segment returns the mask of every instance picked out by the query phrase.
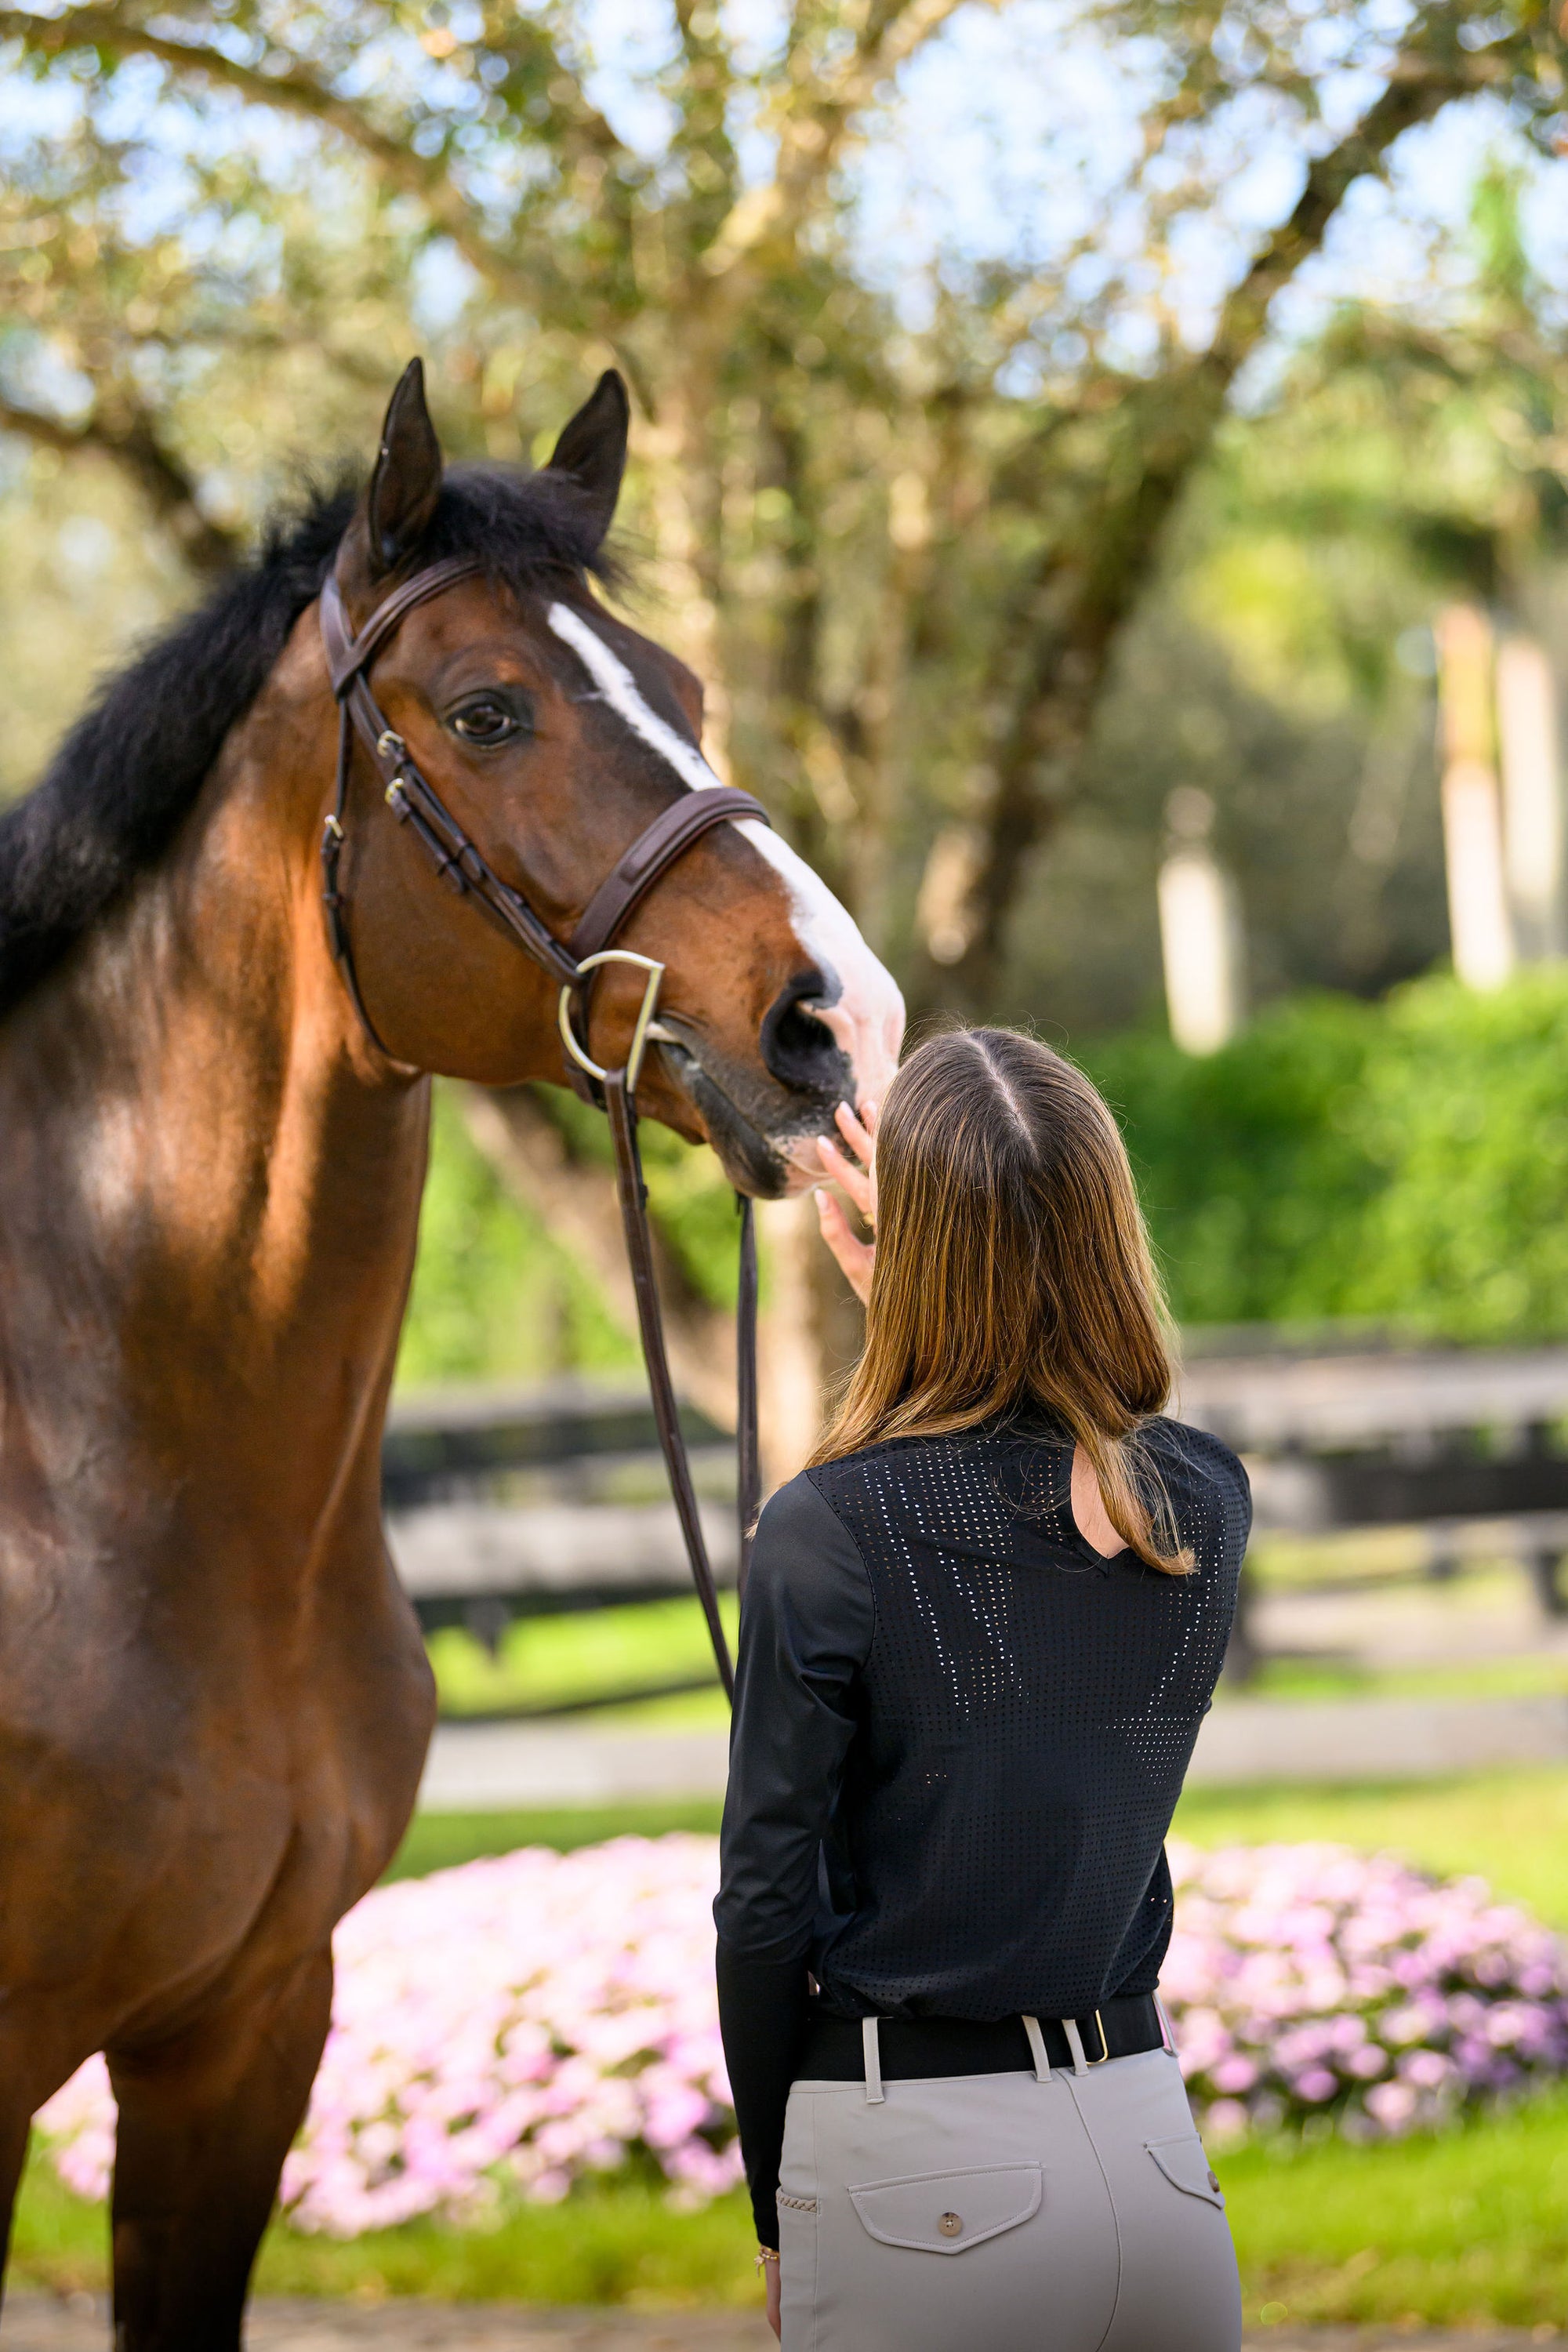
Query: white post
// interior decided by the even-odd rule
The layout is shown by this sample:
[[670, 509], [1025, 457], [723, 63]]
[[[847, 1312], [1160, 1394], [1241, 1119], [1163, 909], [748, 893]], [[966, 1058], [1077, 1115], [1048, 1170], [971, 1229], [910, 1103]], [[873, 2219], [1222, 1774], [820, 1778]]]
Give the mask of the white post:
[[1234, 1034], [1242, 1018], [1242, 930], [1238, 900], [1233, 883], [1217, 863], [1208, 838], [1215, 811], [1208, 795], [1192, 786], [1173, 792], [1166, 811], [1173, 843], [1160, 870], [1157, 887], [1162, 950], [1168, 1015], [1173, 1039], [1183, 1051], [1198, 1056], [1214, 1053]]
[[1501, 762], [1506, 876], [1521, 954], [1531, 961], [1562, 956], [1564, 947], [1564, 829], [1560, 775], [1558, 719], [1554, 682], [1546, 653], [1534, 640], [1517, 636], [1503, 643], [1496, 657], [1497, 713]]
[[1444, 764], [1441, 791], [1451, 944], [1456, 973], [1466, 985], [1482, 992], [1500, 988], [1509, 978], [1517, 961], [1503, 852], [1502, 815], [1493, 757], [1491, 627], [1483, 612], [1460, 604], [1442, 612], [1436, 625], [1443, 723]]

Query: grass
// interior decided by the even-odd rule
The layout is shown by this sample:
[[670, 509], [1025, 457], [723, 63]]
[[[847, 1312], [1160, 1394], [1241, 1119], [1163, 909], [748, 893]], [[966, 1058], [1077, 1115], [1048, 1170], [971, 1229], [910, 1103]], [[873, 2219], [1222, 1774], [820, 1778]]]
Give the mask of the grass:
[[[1277, 2141], [1220, 2158], [1251, 2323], [1562, 2326], [1568, 2309], [1568, 2092], [1551, 2092], [1513, 2111], [1445, 2135], [1373, 2148]], [[405, 2294], [448, 2301], [495, 2299], [575, 2305], [742, 2305], [754, 2302], [749, 2215], [739, 2195], [691, 2214], [673, 2210], [655, 2187], [616, 2180], [583, 2189], [561, 2205], [512, 2208], [494, 2227], [458, 2231], [423, 2221], [342, 2243], [274, 2225], [265, 2243], [257, 2280], [261, 2294], [346, 2297], [365, 2303]], [[17, 2284], [59, 2292], [101, 2291], [107, 2275], [104, 2213], [68, 2193], [36, 2158], [18, 2204], [12, 2273]]]
[[[428, 1643], [444, 1716], [453, 1718], [482, 1712], [560, 1706], [626, 1689], [643, 1688], [702, 1677], [714, 1680], [713, 1692], [625, 1710], [597, 1707], [591, 1717], [595, 1727], [614, 1723], [622, 1713], [632, 1713], [641, 1727], [676, 1715], [723, 1722], [727, 1716], [700, 1605], [694, 1596], [596, 1611], [516, 1620], [506, 1629], [493, 1656], [472, 1636], [456, 1627], [436, 1633]], [[731, 1647], [737, 1635], [734, 1596], [724, 1594], [720, 1605]]]
[[[463, 1629], [445, 1628], [428, 1642], [444, 1714], [448, 1719], [610, 1699], [590, 1715], [594, 1727], [689, 1727], [724, 1725], [727, 1711], [713, 1672], [706, 1629], [694, 1596], [516, 1621], [505, 1629], [493, 1654]], [[1404, 1598], [1429, 1612], [1436, 1605], [1447, 1612], [1458, 1633], [1452, 1659], [1372, 1667], [1350, 1657], [1278, 1655], [1266, 1659], [1246, 1688], [1221, 1684], [1220, 1704], [1241, 1698], [1338, 1699], [1351, 1697], [1509, 1697], [1568, 1693], [1568, 1648], [1468, 1657], [1462, 1640], [1465, 1619], [1517, 1601], [1521, 1570], [1497, 1564], [1434, 1588], [1409, 1584]], [[1280, 1538], [1254, 1567], [1260, 1586], [1279, 1591], [1329, 1574], [1377, 1576], [1392, 1566], [1410, 1575], [1410, 1530], [1374, 1531], [1348, 1549], [1339, 1539], [1289, 1543]], [[652, 1702], [615, 1706], [616, 1693], [681, 1683], [691, 1678], [708, 1681], [710, 1688]], [[735, 1598], [726, 1593], [720, 1601], [732, 1646], [735, 1639]]]
[[1500, 1895], [1525, 1902], [1553, 1927], [1568, 1934], [1568, 1769], [1545, 1767], [1478, 1774], [1446, 1781], [1307, 1787], [1285, 1784], [1245, 1789], [1188, 1789], [1177, 1811], [1175, 1832], [1203, 1845], [1327, 1839], [1368, 1850], [1394, 1849], [1424, 1867], [1443, 1874], [1481, 1874]]
[[552, 1811], [526, 1811], [416, 1815], [387, 1874], [388, 1878], [416, 1877], [479, 1858], [509, 1853], [531, 1844], [565, 1852], [622, 1835], [657, 1836], [678, 1831], [717, 1834], [721, 1808], [718, 1800], [654, 1802], [641, 1807], [605, 1809], [570, 1808]]
[[[1188, 1790], [1176, 1814], [1174, 1832], [1200, 1844], [1329, 1839], [1368, 1850], [1393, 1849], [1440, 1874], [1484, 1874], [1500, 1894], [1527, 1903], [1546, 1921], [1568, 1934], [1568, 1769], [1546, 1767], [1498, 1771], [1444, 1781]], [[625, 1833], [657, 1835], [676, 1830], [716, 1834], [721, 1804], [717, 1800], [651, 1803], [637, 1807], [418, 1815], [388, 1874], [403, 1878], [532, 1843], [564, 1851]]]
[[1476, 1699], [1562, 1695], [1568, 1690], [1568, 1653], [1550, 1653], [1373, 1668], [1348, 1658], [1285, 1656], [1267, 1659], [1243, 1687], [1223, 1687], [1216, 1703], [1226, 1706], [1238, 1699], [1330, 1700], [1394, 1697]]
[[[1445, 2134], [1371, 2147], [1281, 2139], [1248, 2147], [1220, 2158], [1252, 2325], [1520, 2326], [1551, 2341], [1568, 2326], [1568, 2087]], [[749, 2305], [755, 2301], [748, 2212], [737, 2195], [693, 2214], [678, 2211], [646, 2180], [616, 2179], [582, 2188], [562, 2205], [511, 2208], [489, 2227], [458, 2231], [424, 2221], [343, 2243], [273, 2226], [258, 2267], [259, 2292], [375, 2301], [393, 2295], [644, 2305]], [[1312, 1838], [1398, 1850], [1436, 1872], [1479, 1872], [1568, 1932], [1568, 1770], [1541, 1768], [1436, 1783], [1190, 1790], [1176, 1819], [1179, 1833], [1204, 1844]], [[564, 1850], [616, 1834], [716, 1830], [717, 1803], [419, 1817], [391, 1874], [406, 1876], [532, 1843]], [[36, 2154], [17, 2209], [13, 2273], [18, 2284], [64, 2291], [102, 2289], [107, 2268], [103, 2211], [73, 2197]]]
[[1562, 2331], [1568, 2324], [1568, 2092], [1558, 2090], [1458, 2130], [1380, 2147], [1351, 2147], [1334, 2140], [1310, 2147], [1284, 2140], [1262, 2143], [1220, 2159], [1250, 2320], [1297, 2325], [1421, 2323], [1458, 2327], [1490, 2324]]
[[[368, 2303], [405, 2295], [439, 2301], [519, 2300], [559, 2305], [744, 2305], [756, 2300], [750, 2210], [737, 2194], [692, 2213], [674, 2210], [656, 2185], [621, 2179], [581, 2188], [561, 2205], [514, 2205], [493, 2225], [459, 2230], [425, 2220], [342, 2242], [273, 2224], [264, 2242], [255, 2282], [262, 2294], [336, 2297]], [[102, 2292], [108, 2280], [105, 2210], [71, 2194], [36, 2152], [17, 2203], [10, 2273], [12, 2284], [61, 2294]]]

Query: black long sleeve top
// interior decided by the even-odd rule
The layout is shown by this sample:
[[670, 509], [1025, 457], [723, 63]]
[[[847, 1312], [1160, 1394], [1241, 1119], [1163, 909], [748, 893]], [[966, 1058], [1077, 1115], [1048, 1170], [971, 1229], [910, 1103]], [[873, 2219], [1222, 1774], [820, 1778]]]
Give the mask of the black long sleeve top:
[[1245, 1471], [1209, 1434], [1159, 1418], [1142, 1435], [1145, 1471], [1163, 1486], [1175, 1531], [1197, 1563], [1186, 1578], [1148, 1569], [1128, 1550], [1105, 1560], [1081, 1537], [1070, 1515], [1071, 1444], [1062, 1431], [1011, 1426], [886, 1444], [802, 1474], [774, 1495], [761, 1517], [742, 1615], [717, 1921], [721, 2023], [760, 2241], [777, 2245], [775, 2198], [785, 2103], [807, 2011], [809, 1969], [825, 2007], [841, 2015], [1083, 2017], [1110, 1997], [1152, 1991], [1170, 1935], [1172, 1895], [1163, 1843], [1224, 1655], [1251, 1514]]

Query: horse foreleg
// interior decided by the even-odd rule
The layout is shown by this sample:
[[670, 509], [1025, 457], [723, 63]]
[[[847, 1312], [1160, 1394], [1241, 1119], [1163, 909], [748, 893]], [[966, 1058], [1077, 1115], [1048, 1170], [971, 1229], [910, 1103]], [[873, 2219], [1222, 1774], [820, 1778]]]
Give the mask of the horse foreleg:
[[15, 2201], [26, 2154], [30, 2123], [27, 2105], [19, 2099], [13, 2102], [0, 2101], [0, 2298], [3, 2298], [5, 2274]]
[[332, 1963], [324, 1950], [279, 1983], [226, 2006], [170, 2042], [107, 2053], [120, 2115], [112, 2210], [116, 2352], [237, 2352], [251, 2267], [274, 2202], [281, 2165], [303, 2116], [330, 2020]]

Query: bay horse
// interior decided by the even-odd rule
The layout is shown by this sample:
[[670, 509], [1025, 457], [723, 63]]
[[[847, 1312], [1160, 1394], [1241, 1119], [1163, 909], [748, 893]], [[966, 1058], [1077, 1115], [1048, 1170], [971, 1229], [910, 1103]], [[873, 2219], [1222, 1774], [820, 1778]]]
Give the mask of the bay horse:
[[[697, 680], [595, 593], [626, 453], [627, 400], [606, 375], [538, 472], [444, 465], [416, 362], [396, 389], [364, 493], [321, 497], [101, 694], [32, 794], [0, 819], [0, 2217], [7, 2229], [33, 2113], [89, 2053], [106, 2051], [120, 2115], [111, 2225], [116, 2341], [122, 2352], [226, 2352], [239, 2342], [249, 2273], [330, 2023], [332, 1927], [386, 1866], [410, 1816], [434, 1715], [432, 1675], [382, 1538], [378, 1449], [416, 1242], [433, 1071], [495, 1086], [563, 1076], [556, 983], [467, 898], [444, 890], [409, 828], [392, 821], [364, 750], [352, 749], [336, 887], [353, 967], [335, 961], [323, 919], [318, 845], [333, 802], [338, 718], [316, 608], [330, 575], [353, 628], [410, 574], [457, 557], [479, 566], [408, 610], [374, 657], [375, 700], [493, 872], [563, 939], [630, 843], [704, 779]], [[734, 1184], [755, 1197], [803, 1188], [837, 1104], [881, 1093], [902, 1024], [898, 991], [820, 880], [760, 823], [722, 821], [696, 839], [636, 908], [623, 938], [668, 969], [640, 1108], [715, 1150]], [[595, 1052], [612, 1053], [637, 1011], [637, 977], [606, 969], [591, 1009]]]

